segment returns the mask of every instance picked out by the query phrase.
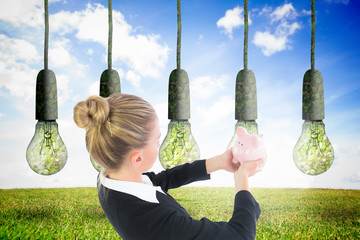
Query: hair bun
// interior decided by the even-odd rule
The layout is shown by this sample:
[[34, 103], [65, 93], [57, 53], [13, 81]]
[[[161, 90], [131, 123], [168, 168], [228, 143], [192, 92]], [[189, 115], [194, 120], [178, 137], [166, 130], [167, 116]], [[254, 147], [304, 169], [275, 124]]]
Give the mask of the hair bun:
[[94, 125], [99, 125], [105, 122], [109, 115], [110, 110], [109, 105], [106, 99], [98, 96], [90, 96], [86, 101], [82, 101], [77, 104], [74, 108], [74, 117], [73, 115], [74, 120], [78, 127], [83, 128], [88, 128]]

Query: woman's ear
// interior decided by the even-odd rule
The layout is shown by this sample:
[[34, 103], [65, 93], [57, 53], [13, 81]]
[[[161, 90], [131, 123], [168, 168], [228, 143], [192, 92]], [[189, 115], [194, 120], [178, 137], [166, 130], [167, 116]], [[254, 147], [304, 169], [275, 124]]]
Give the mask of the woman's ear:
[[132, 164], [132, 166], [137, 167], [141, 166], [141, 165], [143, 161], [142, 151], [140, 150], [136, 150], [132, 152], [131, 152], [129, 156], [130, 158], [130, 160]]

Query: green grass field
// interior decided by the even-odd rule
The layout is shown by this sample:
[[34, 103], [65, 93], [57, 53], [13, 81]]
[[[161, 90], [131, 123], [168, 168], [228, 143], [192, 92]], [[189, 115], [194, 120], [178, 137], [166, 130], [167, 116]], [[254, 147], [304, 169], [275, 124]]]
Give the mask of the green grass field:
[[[20, 189], [0, 190], [0, 239], [120, 239], [106, 218], [98, 202], [96, 188], [66, 188], [58, 189]], [[299, 189], [259, 189], [255, 188], [251, 190], [261, 207], [262, 211], [257, 227], [257, 239], [360, 239], [360, 190]], [[169, 191], [172, 195], [189, 213], [195, 219], [206, 217], [214, 221], [228, 221], [232, 215], [233, 207], [234, 190], [229, 188], [186, 187]]]

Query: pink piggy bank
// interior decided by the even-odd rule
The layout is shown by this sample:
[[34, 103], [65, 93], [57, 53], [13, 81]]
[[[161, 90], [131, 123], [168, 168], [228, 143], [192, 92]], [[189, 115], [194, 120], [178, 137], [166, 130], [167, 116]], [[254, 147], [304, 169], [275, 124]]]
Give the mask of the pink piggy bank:
[[[249, 161], [254, 161], [263, 158], [264, 158], [265, 161], [266, 154], [266, 150], [263, 139], [263, 135], [258, 135], [248, 134], [247, 130], [246, 129], [242, 127], [238, 127], [237, 130], [237, 134], [238, 138], [234, 144], [232, 148], [232, 153], [234, 158], [232, 162], [236, 163], [240, 162], [241, 163]], [[262, 168], [264, 164], [261, 164], [263, 165], [259, 168]]]

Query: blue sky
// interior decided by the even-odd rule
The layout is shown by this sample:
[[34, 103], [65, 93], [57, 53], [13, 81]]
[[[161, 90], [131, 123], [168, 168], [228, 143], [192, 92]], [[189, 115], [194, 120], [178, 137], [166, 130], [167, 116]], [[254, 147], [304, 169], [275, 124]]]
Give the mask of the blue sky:
[[[360, 49], [357, 42], [360, 37], [359, 3], [354, 0], [316, 0], [316, 32], [315, 67], [323, 74], [325, 93], [325, 118], [326, 132], [335, 150], [335, 159], [331, 168], [323, 174], [315, 177], [306, 175], [297, 170], [292, 159], [292, 150], [301, 133], [302, 120], [301, 116], [302, 81], [304, 74], [310, 67], [310, 1], [250, 1], [248, 2], [250, 19], [248, 68], [254, 71], [257, 82], [259, 132], [264, 134], [268, 150], [268, 159], [263, 171], [251, 179], [250, 185], [257, 187], [308, 187], [360, 189], [360, 80]], [[58, 88], [59, 112], [59, 131], [67, 147], [69, 156], [67, 163], [63, 170], [52, 176], [37, 175], [28, 167], [25, 156], [27, 147], [35, 131], [35, 85], [37, 73], [43, 68], [43, 41], [44, 35], [43, 0], [21, 0], [8, 1], [0, 0], [0, 164], [0, 188], [96, 186], [97, 171], [92, 167], [85, 146], [85, 131], [76, 127], [72, 120], [72, 111], [75, 104], [91, 95], [98, 94], [100, 74], [107, 68], [107, 1], [50, 1], [50, 34], [49, 67], [56, 73]], [[232, 136], [236, 122], [234, 118], [235, 81], [236, 75], [243, 67], [243, 1], [227, 1], [183, 0], [182, 5], [182, 43], [181, 66], [187, 71], [190, 81], [192, 132], [200, 147], [201, 158], [207, 158], [223, 152]], [[120, 74], [122, 92], [138, 95], [149, 101], [155, 107], [160, 119], [162, 138], [167, 134], [167, 91], [169, 74], [176, 66], [176, 1], [162, 0], [157, 1], [113, 0], [113, 66]], [[208, 186], [233, 186], [233, 176], [221, 171], [213, 175], [212, 180], [200, 184]], [[162, 168], [157, 161], [152, 169], [159, 172]]]

